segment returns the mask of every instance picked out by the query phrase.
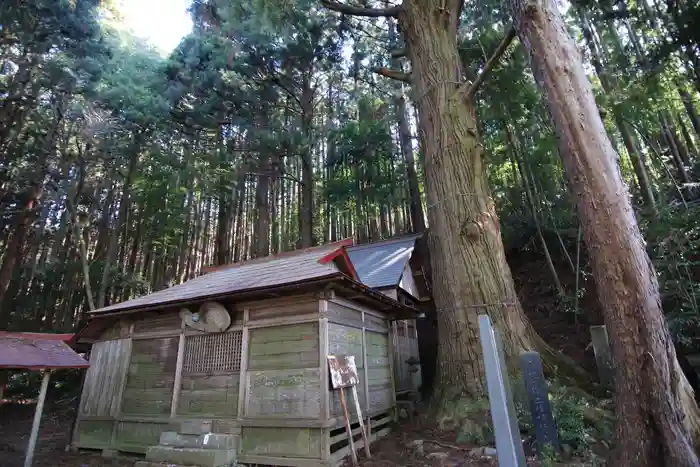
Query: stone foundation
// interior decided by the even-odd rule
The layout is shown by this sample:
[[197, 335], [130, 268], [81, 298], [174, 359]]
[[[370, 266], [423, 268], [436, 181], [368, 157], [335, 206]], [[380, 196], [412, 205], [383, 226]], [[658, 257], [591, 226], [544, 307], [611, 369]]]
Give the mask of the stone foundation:
[[138, 461], [134, 467], [161, 467], [165, 464], [171, 467], [226, 467], [236, 465], [236, 437], [232, 435], [211, 433], [212, 421], [195, 421], [189, 420], [180, 423], [176, 431], [166, 431], [161, 434], [158, 446], [150, 446], [146, 453], [145, 461]]

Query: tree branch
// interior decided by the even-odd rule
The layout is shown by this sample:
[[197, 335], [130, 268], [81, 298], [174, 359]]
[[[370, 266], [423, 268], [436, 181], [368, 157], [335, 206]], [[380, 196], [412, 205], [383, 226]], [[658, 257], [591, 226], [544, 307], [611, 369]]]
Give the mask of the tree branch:
[[410, 73], [405, 73], [400, 71], [394, 70], [384, 67], [376, 67], [372, 69], [373, 72], [386, 77], [389, 78], [404, 82], [404, 83], [411, 84], [411, 77]]
[[513, 26], [511, 26], [506, 35], [493, 54], [486, 63], [482, 71], [470, 85], [464, 96], [466, 101], [473, 97], [495, 66], [499, 61], [517, 34]]
[[400, 49], [395, 49], [391, 51], [391, 57], [394, 58], [401, 58], [406, 56], [406, 50], [403, 48], [398, 48]]
[[321, 4], [325, 7], [333, 11], [348, 15], [379, 18], [377, 17], [397, 17], [401, 7], [397, 6], [379, 9], [359, 7], [343, 4], [329, 0], [321, 0]]

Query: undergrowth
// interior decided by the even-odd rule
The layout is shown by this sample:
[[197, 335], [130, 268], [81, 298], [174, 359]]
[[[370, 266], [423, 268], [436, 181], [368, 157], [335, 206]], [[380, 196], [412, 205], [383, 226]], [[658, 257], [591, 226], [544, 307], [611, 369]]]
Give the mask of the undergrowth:
[[[560, 452], [544, 450], [540, 455], [542, 466], [553, 465], [563, 458], [575, 458], [584, 461], [582, 465], [595, 466], [600, 465], [605, 454], [611, 447], [608, 441], [612, 439], [612, 416], [608, 409], [609, 400], [599, 400], [568, 387], [549, 383], [549, 398], [561, 448]], [[456, 430], [457, 443], [471, 443], [482, 446], [495, 444], [488, 398], [484, 396], [476, 398], [454, 398], [447, 406], [442, 408], [438, 421], [441, 429]], [[510, 380], [516, 414], [521, 435], [534, 451], [534, 429], [525, 387], [520, 378]]]

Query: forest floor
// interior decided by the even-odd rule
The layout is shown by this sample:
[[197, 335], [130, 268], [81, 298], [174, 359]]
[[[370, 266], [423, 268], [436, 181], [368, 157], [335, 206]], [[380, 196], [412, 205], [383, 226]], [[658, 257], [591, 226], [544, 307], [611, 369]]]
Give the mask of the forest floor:
[[[405, 421], [391, 434], [372, 444], [371, 450], [372, 458], [366, 460], [364, 451], [360, 451], [360, 466], [365, 467], [472, 467], [498, 466], [496, 457], [482, 456], [474, 446], [455, 443], [456, 433], [439, 429], [435, 426], [426, 422], [424, 418], [417, 417], [410, 421]], [[97, 453], [73, 453], [65, 452], [73, 419], [73, 410], [61, 404], [46, 409], [42, 422], [39, 439], [37, 444], [34, 467], [132, 467], [137, 458], [125, 458], [110, 460], [104, 459]], [[0, 467], [19, 467], [23, 465], [25, 451], [30, 431], [34, 409], [34, 404], [5, 404], [0, 407]], [[528, 458], [528, 467], [539, 467], [540, 463], [533, 458]], [[577, 462], [559, 465], [583, 465]], [[352, 465], [348, 459], [347, 466]]]

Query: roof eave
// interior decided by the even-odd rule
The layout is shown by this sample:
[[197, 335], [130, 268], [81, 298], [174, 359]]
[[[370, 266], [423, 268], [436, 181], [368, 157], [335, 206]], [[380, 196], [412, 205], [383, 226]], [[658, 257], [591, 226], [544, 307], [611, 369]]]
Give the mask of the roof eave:
[[369, 287], [357, 281], [355, 281], [346, 276], [343, 285], [348, 285], [354, 289], [364, 293], [365, 296], [383, 304], [387, 306], [379, 311], [386, 312], [392, 316], [392, 319], [398, 320], [403, 319], [417, 319], [421, 313], [419, 310], [401, 303], [375, 289]]
[[317, 283], [323, 283], [336, 280], [347, 276], [339, 271], [327, 275], [293, 282], [280, 285], [272, 285], [246, 289], [212, 295], [186, 299], [168, 301], [146, 306], [141, 306], [137, 305], [114, 310], [101, 311], [97, 310], [91, 313], [90, 319], [107, 316], [112, 316], [142, 312], [159, 310], [160, 309], [181, 306], [206, 300], [214, 300], [224, 298], [237, 298], [252, 296], [265, 293], [273, 290], [282, 292]]

